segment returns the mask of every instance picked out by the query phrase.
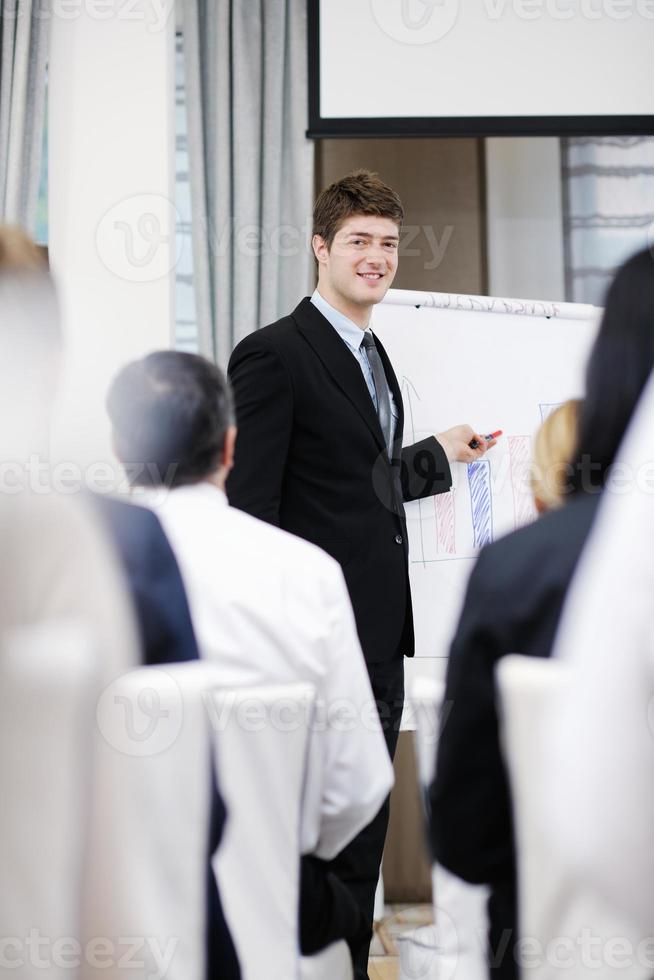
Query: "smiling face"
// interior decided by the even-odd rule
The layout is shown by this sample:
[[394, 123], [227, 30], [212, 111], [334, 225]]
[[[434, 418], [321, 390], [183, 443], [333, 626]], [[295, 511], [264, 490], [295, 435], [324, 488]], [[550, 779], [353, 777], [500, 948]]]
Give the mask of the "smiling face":
[[319, 270], [318, 290], [326, 301], [363, 328], [367, 326], [372, 306], [380, 302], [393, 282], [398, 263], [399, 229], [397, 224], [389, 218], [362, 214], [348, 217], [339, 227], [329, 248], [321, 235], [315, 235], [312, 243]]

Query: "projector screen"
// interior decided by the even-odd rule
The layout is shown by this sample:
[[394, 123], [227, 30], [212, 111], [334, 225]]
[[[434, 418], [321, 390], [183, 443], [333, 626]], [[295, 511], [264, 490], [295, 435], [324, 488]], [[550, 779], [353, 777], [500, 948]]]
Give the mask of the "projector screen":
[[310, 136], [459, 135], [571, 135], [654, 134], [654, 85], [650, 76], [654, 50], [654, 0], [309, 0]]

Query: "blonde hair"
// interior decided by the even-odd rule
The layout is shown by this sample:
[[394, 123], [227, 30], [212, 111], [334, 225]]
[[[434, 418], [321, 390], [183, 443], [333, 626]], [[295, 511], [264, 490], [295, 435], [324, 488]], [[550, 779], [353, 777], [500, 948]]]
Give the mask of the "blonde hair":
[[545, 420], [536, 434], [533, 452], [533, 461], [531, 481], [533, 493], [538, 510], [551, 510], [562, 506], [573, 489], [572, 459], [576, 447], [579, 410], [581, 402], [576, 399], [571, 399], [557, 407]]

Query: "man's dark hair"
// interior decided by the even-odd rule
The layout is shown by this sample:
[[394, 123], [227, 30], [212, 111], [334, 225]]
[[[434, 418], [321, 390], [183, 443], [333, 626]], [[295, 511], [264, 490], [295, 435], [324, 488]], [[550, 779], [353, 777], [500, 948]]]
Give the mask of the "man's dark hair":
[[349, 217], [358, 214], [388, 218], [401, 227], [404, 216], [403, 208], [398, 194], [380, 179], [376, 173], [361, 169], [356, 171], [333, 183], [319, 194], [314, 207], [313, 222], [313, 235], [320, 235], [330, 249], [336, 232]]
[[131, 483], [144, 486], [164, 485], [173, 487], [200, 482], [216, 471], [220, 464], [226, 432], [233, 420], [232, 398], [228, 382], [220, 369], [201, 356], [174, 351], [161, 351], [129, 364], [121, 370], [112, 383], [107, 398], [107, 408], [113, 427], [116, 450], [125, 467]]
[[605, 483], [619, 446], [644, 387], [654, 367], [654, 258], [650, 250], [643, 250], [632, 257], [620, 268], [608, 291], [603, 319], [586, 369], [586, 395], [582, 404], [579, 421], [575, 481], [578, 489], [599, 489]]

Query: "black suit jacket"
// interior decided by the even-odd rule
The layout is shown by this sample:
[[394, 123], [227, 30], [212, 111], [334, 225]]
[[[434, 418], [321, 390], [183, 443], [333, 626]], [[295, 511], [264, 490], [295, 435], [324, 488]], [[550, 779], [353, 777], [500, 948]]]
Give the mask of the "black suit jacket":
[[401, 392], [393, 368], [379, 340], [377, 346], [399, 414], [395, 441], [390, 460], [377, 415], [358, 361], [328, 321], [307, 298], [290, 315], [248, 336], [233, 351], [228, 370], [234, 392], [238, 433], [234, 467], [226, 487], [231, 504], [320, 546], [341, 563], [352, 602], [362, 647], [368, 663], [386, 661], [400, 654], [413, 656], [413, 622], [408, 574], [408, 544], [403, 502], [451, 489], [450, 469], [444, 451], [433, 436], [403, 450], [400, 445], [404, 421]]
[[[541, 657], [549, 656], [568, 587], [594, 517], [598, 495], [579, 495], [571, 499], [566, 505], [488, 546], [481, 552], [471, 576], [458, 627], [449, 656], [442, 727], [439, 741], [436, 776], [430, 791], [432, 844], [438, 861], [468, 882], [491, 884], [490, 918], [493, 947], [499, 946], [503, 929], [515, 929], [515, 866], [510, 791], [499, 742], [494, 671], [498, 660], [508, 652]], [[506, 963], [495, 971], [497, 976], [515, 977], [516, 966], [510, 949]]]

